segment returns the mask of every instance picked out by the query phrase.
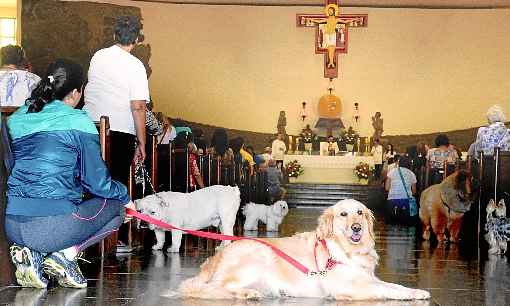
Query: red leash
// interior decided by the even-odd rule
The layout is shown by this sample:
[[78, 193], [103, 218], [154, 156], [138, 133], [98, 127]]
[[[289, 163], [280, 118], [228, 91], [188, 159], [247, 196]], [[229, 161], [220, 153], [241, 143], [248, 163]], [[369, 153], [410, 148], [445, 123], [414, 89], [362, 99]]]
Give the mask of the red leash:
[[140, 213], [127, 207], [126, 211], [127, 215], [130, 215], [144, 221], [169, 230], [173, 229], [182, 231], [189, 234], [201, 237], [218, 240], [236, 241], [243, 240], [250, 240], [258, 242], [267, 246], [274, 252], [283, 259], [292, 265], [297, 269], [306, 275], [312, 275], [321, 274], [322, 271], [315, 272], [310, 270], [302, 264], [273, 245], [265, 241], [256, 238], [244, 237], [240, 237], [213, 233], [201, 231], [183, 229], [161, 221]]

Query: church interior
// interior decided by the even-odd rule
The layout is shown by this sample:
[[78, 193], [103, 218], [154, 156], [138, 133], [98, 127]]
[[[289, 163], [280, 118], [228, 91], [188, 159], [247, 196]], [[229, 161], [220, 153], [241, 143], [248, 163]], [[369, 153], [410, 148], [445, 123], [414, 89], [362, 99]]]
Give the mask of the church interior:
[[[80, 64], [87, 78], [77, 107], [87, 112], [87, 86], [92, 85], [92, 58], [97, 51], [115, 45], [118, 16], [133, 16], [144, 25], [130, 53], [143, 64], [148, 82], [147, 112], [157, 120], [156, 128], [146, 125], [145, 162], [128, 167], [127, 193], [140, 214], [148, 211], [143, 205], [156, 198], [159, 208], [182, 217], [159, 219], [190, 232], [150, 225], [151, 220], [139, 220], [133, 207], [125, 212], [132, 216], [110, 235], [85, 250], [79, 265], [86, 280], [86, 289], [65, 288], [52, 281], [43, 289], [20, 286], [10, 239], [6, 233], [12, 172], [16, 169], [18, 138], [7, 128], [22, 106], [2, 105], [3, 85], [0, 67], [1, 154], [0, 173], [0, 305], [263, 305], [510, 306], [510, 267], [506, 250], [510, 229], [505, 203], [510, 201], [510, 132], [504, 112], [510, 113], [510, 0], [87, 0], [0, 0], [0, 46], [20, 45], [26, 57], [25, 69], [45, 80], [48, 66], [61, 57]], [[353, 233], [339, 248], [351, 243], [361, 250], [337, 258], [328, 250], [324, 273], [313, 281], [288, 281], [291, 285], [267, 294], [215, 299], [181, 296], [183, 286], [216, 258], [226, 257], [236, 245], [259, 250], [231, 260], [247, 271], [244, 275], [269, 273], [247, 268], [260, 262], [265, 254], [288, 269], [287, 255], [302, 260], [303, 249], [286, 245], [276, 251], [264, 244], [305, 232], [318, 238], [310, 253], [319, 269], [322, 239], [320, 228], [326, 214], [352, 203], [364, 204], [362, 227], [331, 225], [332, 232]], [[96, 123], [101, 157], [107, 169], [127, 150], [113, 141], [116, 116], [102, 116]], [[390, 286], [384, 294], [354, 275], [346, 278], [334, 270], [345, 265], [358, 265], [357, 254], [376, 254], [371, 276]], [[237, 192], [231, 219], [220, 212], [201, 221], [199, 215], [228, 204], [221, 194], [227, 185]], [[197, 206], [172, 211], [174, 202], [165, 205], [164, 192], [178, 193]], [[395, 284], [427, 292], [427, 297], [391, 295]], [[225, 247], [219, 234], [232, 235], [249, 241], [237, 241]], [[292, 283], [303, 292], [322, 286], [318, 295], [293, 294]], [[342, 285], [356, 293], [333, 294], [328, 289]], [[361, 248], [367, 235], [374, 240], [371, 251]], [[193, 203], [192, 194], [212, 191]], [[246, 282], [229, 288], [260, 286]], [[496, 126], [500, 128], [496, 136], [489, 135]], [[249, 226], [250, 211], [257, 216]], [[350, 284], [333, 279], [339, 275]], [[328, 266], [335, 259], [338, 267]], [[15, 151], [13, 164], [8, 160]]]

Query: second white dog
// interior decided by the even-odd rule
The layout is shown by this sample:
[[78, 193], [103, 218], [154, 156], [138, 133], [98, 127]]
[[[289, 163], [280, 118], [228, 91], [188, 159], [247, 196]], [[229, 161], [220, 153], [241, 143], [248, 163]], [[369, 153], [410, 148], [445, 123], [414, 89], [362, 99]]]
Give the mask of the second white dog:
[[485, 228], [487, 232], [485, 238], [491, 248], [488, 251], [489, 254], [505, 254], [507, 250], [508, 239], [510, 241], [510, 219], [506, 217], [506, 207], [505, 202], [502, 198], [497, 205], [492, 198], [486, 208], [487, 216]]
[[244, 230], [257, 230], [259, 220], [266, 224], [266, 231], [278, 231], [279, 226], [288, 212], [288, 206], [286, 202], [281, 200], [276, 202], [270, 206], [262, 204], [250, 203], [246, 204], [243, 209], [243, 213], [246, 217], [244, 225]]
[[[205, 228], [211, 225], [217, 227], [219, 226], [222, 233], [228, 235], [233, 235], [233, 228], [240, 203], [240, 190], [236, 187], [215, 185], [208, 187], [189, 193], [167, 192], [160, 192], [156, 194], [147, 196], [142, 199], [135, 201], [136, 208], [142, 213], [176, 226], [187, 229], [195, 230]], [[153, 246], [153, 250], [161, 250], [165, 241], [165, 230], [158, 228], [149, 223], [149, 228], [155, 232], [157, 244]], [[178, 252], [181, 244], [182, 232], [178, 230], [172, 230], [172, 244], [168, 251], [171, 252]], [[228, 241], [223, 241], [221, 246], [228, 244]]]

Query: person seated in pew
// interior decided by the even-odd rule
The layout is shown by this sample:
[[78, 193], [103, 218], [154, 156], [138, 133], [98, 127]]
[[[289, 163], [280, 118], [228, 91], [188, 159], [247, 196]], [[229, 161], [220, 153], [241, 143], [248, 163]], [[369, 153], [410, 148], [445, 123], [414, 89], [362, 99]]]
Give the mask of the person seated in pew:
[[268, 146], [264, 148], [264, 153], [260, 154], [262, 155], [262, 157], [266, 163], [270, 160], [272, 159], [272, 148]]
[[203, 130], [199, 128], [194, 128], [193, 127], [192, 132], [194, 136], [194, 144], [197, 146], [199, 153], [200, 151], [202, 155], [205, 151], [206, 152], [208, 144], [204, 136]]
[[244, 144], [244, 140], [242, 137], [238, 137], [241, 144], [241, 146], [239, 150], [239, 154], [243, 157], [242, 158], [247, 164], [249, 171], [249, 175], [252, 176], [255, 174], [254, 168], [255, 166], [255, 162], [253, 156], [245, 149]]
[[[100, 241], [117, 230], [124, 220], [125, 207], [136, 209], [128, 196], [126, 186], [112, 179], [101, 157], [99, 140], [97, 128], [85, 112], [74, 108], [82, 95], [84, 77], [81, 65], [68, 60], [60, 59], [49, 65], [46, 76], [33, 91], [26, 104], [9, 117], [8, 126], [12, 139], [14, 166], [7, 182], [7, 204], [5, 226], [6, 234], [12, 245], [10, 249], [11, 260], [16, 265], [16, 280], [22, 287], [47, 288], [48, 281], [44, 274], [56, 278], [61, 286], [83, 288], [87, 286], [87, 281], [80, 271], [77, 261], [81, 252], [88, 247]], [[84, 200], [84, 193], [92, 195], [90, 199]]]
[[406, 154], [411, 160], [412, 165], [412, 169], [411, 170], [415, 173], [422, 171], [425, 166], [427, 161], [426, 158], [429, 147], [423, 142], [418, 142], [417, 145], [413, 145], [407, 148], [406, 150]]
[[429, 149], [427, 153], [427, 160], [430, 168], [430, 172], [429, 176], [430, 184], [436, 184], [441, 183], [444, 177], [445, 173], [445, 164], [448, 166], [453, 166], [457, 161], [459, 157], [456, 151], [451, 149], [450, 144], [449, 138], [444, 134], [440, 134], [436, 137], [435, 142], [436, 148]]
[[478, 159], [481, 151], [484, 155], [493, 156], [495, 147], [503, 151], [510, 151], [510, 130], [505, 126], [506, 118], [504, 111], [499, 105], [494, 105], [488, 109], [486, 116], [488, 120], [489, 125], [485, 127], [480, 127], [478, 131], [474, 147], [475, 152], [474, 157]]
[[284, 199], [286, 194], [286, 190], [280, 186], [282, 185], [283, 177], [281, 170], [277, 166], [277, 162], [272, 159], [268, 161], [268, 168], [266, 169], [267, 189], [270, 198], [270, 202], [272, 203], [278, 200]]
[[197, 162], [198, 149], [193, 142], [188, 142], [188, 158], [189, 172], [188, 170], [189, 176], [189, 186], [191, 190], [197, 190], [197, 184], [200, 189], [204, 189], [204, 185], [201, 173], [200, 174], [200, 169]]
[[2, 66], [0, 68], [0, 106], [20, 106], [24, 104], [26, 99], [30, 96], [31, 92], [37, 85], [41, 79], [35, 74], [28, 71], [23, 67], [26, 63], [25, 52], [21, 46], [13, 45], [8, 45], [0, 48], [0, 53]]
[[169, 118], [162, 113], [160, 111], [156, 116], [161, 123], [162, 121], [163, 128], [163, 132], [159, 135], [158, 136], [158, 144], [168, 144], [174, 140], [176, 138], [177, 134], [175, 127], [171, 124], [170, 118]]
[[[188, 169], [184, 168], [179, 169], [182, 171], [187, 171], [181, 173], [188, 173], [188, 184], [189, 190], [193, 191], [199, 189], [196, 187], [204, 188], [204, 184], [197, 161], [198, 157], [198, 150], [196, 146], [193, 141], [193, 135], [190, 128], [186, 127], [176, 127], [177, 133], [177, 137], [175, 138], [174, 145], [176, 149], [187, 149], [187, 161]], [[182, 161], [185, 162], [186, 158]], [[184, 163], [182, 166], [185, 167]]]
[[234, 154], [233, 150], [229, 146], [229, 141], [228, 136], [225, 129], [219, 128], [214, 130], [211, 140], [211, 147], [207, 149], [207, 153], [219, 158], [221, 162], [222, 167], [232, 167], [234, 160]]

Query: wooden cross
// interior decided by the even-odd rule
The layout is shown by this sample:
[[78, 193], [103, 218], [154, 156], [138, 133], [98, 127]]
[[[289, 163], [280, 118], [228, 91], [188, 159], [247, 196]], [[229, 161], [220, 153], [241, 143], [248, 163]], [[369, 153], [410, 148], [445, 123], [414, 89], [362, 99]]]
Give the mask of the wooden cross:
[[366, 27], [368, 16], [365, 14], [340, 14], [339, 9], [339, 0], [325, 0], [325, 14], [296, 14], [297, 27], [315, 27], [315, 54], [324, 54], [325, 61], [324, 64], [324, 77], [331, 79], [338, 77], [338, 53], [347, 53], [348, 39], [348, 28], [353, 27]]

